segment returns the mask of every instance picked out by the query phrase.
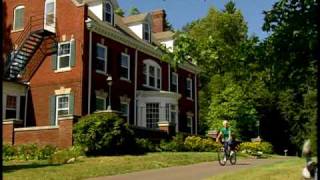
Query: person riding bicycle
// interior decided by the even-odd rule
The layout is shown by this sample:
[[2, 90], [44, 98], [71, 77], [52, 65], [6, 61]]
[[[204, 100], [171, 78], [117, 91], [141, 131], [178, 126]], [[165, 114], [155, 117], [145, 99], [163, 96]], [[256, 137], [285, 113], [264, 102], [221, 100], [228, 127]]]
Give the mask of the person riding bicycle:
[[[225, 154], [230, 147], [230, 154], [231, 156], [234, 152], [234, 140], [233, 133], [231, 133], [231, 128], [229, 128], [229, 122], [226, 120], [224, 120], [223, 123], [223, 128], [220, 129], [218, 135], [216, 139], [216, 142], [219, 142], [221, 137], [222, 141], [222, 142], [224, 146], [224, 150]], [[224, 157], [224, 161], [226, 161], [226, 157]]]

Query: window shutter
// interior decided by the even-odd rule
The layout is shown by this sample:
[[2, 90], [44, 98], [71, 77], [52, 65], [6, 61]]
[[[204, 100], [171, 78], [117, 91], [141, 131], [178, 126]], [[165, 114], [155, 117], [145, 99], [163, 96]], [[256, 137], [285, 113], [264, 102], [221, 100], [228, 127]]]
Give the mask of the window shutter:
[[71, 93], [69, 96], [69, 113], [70, 115], [74, 115], [74, 93]]
[[76, 44], [74, 39], [70, 41], [72, 42], [70, 44], [71, 48], [71, 52], [70, 55], [71, 55], [70, 59], [70, 63], [71, 67], [74, 67], [76, 62]]
[[58, 44], [54, 42], [52, 45], [52, 52], [53, 52], [55, 53], [51, 55], [52, 61], [52, 68], [53, 70], [57, 70], [57, 51], [58, 47], [57, 49]]
[[50, 98], [50, 125], [53, 126], [57, 125], [56, 122], [56, 96], [54, 95], [53, 94]]
[[25, 112], [25, 96], [20, 96], [20, 110], [19, 119], [24, 120]]

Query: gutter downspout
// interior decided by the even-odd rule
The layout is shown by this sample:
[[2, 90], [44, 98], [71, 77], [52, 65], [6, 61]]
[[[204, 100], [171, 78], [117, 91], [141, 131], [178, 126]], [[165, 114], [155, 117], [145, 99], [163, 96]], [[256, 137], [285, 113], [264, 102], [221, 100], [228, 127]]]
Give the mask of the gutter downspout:
[[135, 53], [135, 80], [134, 95], [134, 125], [138, 126], [136, 125], [138, 125], [137, 120], [137, 98], [136, 100], [137, 96], [137, 73], [138, 57], [138, 51], [136, 48]]
[[30, 82], [27, 82], [26, 84], [27, 86], [25, 98], [25, 102], [24, 113], [24, 127], [26, 127], [27, 113], [28, 98], [28, 93], [30, 89]]
[[91, 23], [90, 25], [91, 20], [87, 20], [87, 22], [86, 20], [87, 26], [89, 30], [89, 65], [88, 74], [89, 72], [88, 77], [88, 114], [91, 114], [91, 95], [92, 79], [92, 36]]
[[197, 86], [198, 88], [197, 81], [197, 76], [199, 75], [195, 74], [195, 133], [197, 136], [198, 132], [198, 91]]

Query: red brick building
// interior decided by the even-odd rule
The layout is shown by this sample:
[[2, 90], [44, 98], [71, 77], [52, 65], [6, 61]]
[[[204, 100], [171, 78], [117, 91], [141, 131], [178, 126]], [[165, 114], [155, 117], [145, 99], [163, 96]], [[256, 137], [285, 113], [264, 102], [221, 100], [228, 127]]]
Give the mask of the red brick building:
[[[195, 65], [189, 63], [181, 64], [175, 68], [161, 58], [162, 54], [156, 47], [162, 44], [172, 50], [174, 40], [172, 31], [165, 31], [165, 11], [161, 10], [125, 17], [118, 16], [114, 12], [118, 7], [116, 0], [16, 0], [12, 1], [4, 0], [6, 33], [6, 54], [3, 102], [3, 119], [7, 122], [5, 126], [13, 122], [14, 126], [10, 133], [20, 133], [24, 130], [40, 133], [35, 137], [44, 136], [39, 131], [56, 129], [52, 136], [61, 136], [58, 144], [64, 142], [61, 128], [72, 129], [72, 127], [60, 126], [67, 116], [82, 116], [103, 110], [114, 110], [120, 112], [130, 125], [151, 129], [166, 129], [168, 125], [174, 127], [176, 132], [197, 133], [198, 115], [198, 71]], [[72, 143], [72, 139], [62, 146]], [[12, 143], [19, 141], [13, 138]], [[14, 128], [19, 125], [22, 129]], [[5, 137], [14, 136], [5, 134]]]

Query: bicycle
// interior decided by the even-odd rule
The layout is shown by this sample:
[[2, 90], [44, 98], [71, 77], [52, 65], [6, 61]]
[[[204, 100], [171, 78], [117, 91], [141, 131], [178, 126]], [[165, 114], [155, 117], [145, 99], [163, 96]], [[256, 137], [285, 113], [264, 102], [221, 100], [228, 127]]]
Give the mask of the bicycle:
[[237, 161], [236, 149], [235, 149], [231, 151], [230, 145], [229, 147], [228, 145], [228, 149], [225, 151], [224, 147], [219, 148], [218, 151], [218, 161], [221, 166], [225, 166], [228, 160], [230, 161], [231, 165], [235, 165]]

